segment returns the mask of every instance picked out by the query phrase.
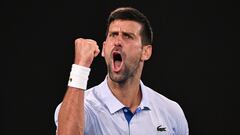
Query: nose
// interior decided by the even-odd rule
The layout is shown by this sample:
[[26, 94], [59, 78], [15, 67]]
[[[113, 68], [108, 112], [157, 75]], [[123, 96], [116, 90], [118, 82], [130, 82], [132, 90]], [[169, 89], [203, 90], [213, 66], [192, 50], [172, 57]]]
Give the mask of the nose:
[[123, 41], [121, 37], [121, 35], [120, 35], [116, 36], [116, 37], [114, 41], [114, 46], [122, 47]]

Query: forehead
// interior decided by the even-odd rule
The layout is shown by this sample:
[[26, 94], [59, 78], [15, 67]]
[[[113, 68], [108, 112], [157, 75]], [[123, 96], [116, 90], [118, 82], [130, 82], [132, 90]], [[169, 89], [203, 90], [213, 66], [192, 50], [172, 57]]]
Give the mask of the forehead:
[[136, 35], [140, 33], [141, 29], [141, 27], [142, 27], [140, 23], [134, 21], [128, 20], [115, 20], [112, 22], [111, 23], [109, 27], [109, 32], [125, 32], [132, 33], [136, 34]]

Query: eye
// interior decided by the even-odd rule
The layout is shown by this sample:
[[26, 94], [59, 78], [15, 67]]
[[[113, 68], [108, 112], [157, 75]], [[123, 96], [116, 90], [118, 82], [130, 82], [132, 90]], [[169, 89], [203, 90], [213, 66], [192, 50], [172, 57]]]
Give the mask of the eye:
[[115, 37], [119, 34], [117, 32], [113, 32], [109, 34], [109, 37]]
[[127, 33], [123, 33], [124, 38], [129, 39], [133, 39], [133, 35], [132, 37], [131, 35]]

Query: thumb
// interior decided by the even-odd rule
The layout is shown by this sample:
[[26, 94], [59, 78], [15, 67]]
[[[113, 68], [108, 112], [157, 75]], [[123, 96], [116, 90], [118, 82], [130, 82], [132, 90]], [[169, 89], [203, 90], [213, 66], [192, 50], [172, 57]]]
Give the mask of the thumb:
[[100, 50], [97, 48], [94, 52], [94, 57], [95, 57], [99, 54]]

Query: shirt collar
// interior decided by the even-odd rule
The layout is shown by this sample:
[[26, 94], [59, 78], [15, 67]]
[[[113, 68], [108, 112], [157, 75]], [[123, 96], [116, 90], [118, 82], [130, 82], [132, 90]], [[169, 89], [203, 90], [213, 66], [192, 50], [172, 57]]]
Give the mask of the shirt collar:
[[[107, 83], [107, 76], [104, 81], [99, 85], [99, 89], [96, 91], [99, 92], [99, 95], [104, 104], [106, 105], [110, 112], [112, 114], [116, 112], [125, 107], [112, 93]], [[142, 99], [140, 104], [139, 107], [143, 110], [150, 110], [149, 99], [149, 98], [146, 87], [141, 81], [140, 83], [142, 95]]]
[[142, 94], [142, 99], [140, 105], [138, 106], [142, 108], [141, 109], [151, 110], [149, 109], [151, 108], [149, 103], [150, 99], [149, 95], [147, 91], [148, 91], [147, 87], [144, 85], [142, 81], [140, 81], [141, 90]]

